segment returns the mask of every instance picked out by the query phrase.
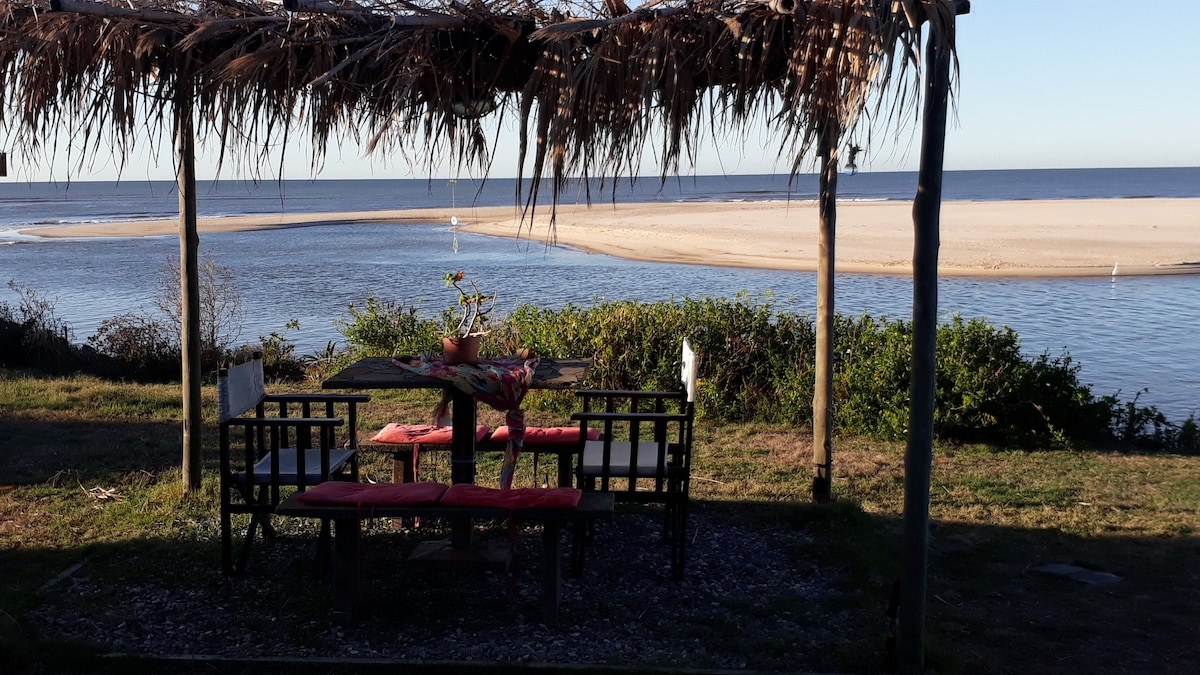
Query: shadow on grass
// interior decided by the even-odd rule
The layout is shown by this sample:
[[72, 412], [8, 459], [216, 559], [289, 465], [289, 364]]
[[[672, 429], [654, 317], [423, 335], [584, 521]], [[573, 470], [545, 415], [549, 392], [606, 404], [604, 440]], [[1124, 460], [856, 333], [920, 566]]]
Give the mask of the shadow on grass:
[[[1009, 673], [1200, 672], [1200, 539], [1193, 537], [1162, 538], [1117, 536], [1082, 538], [1051, 530], [990, 527], [973, 524], [935, 523], [930, 538], [927, 617], [929, 642], [956, 672]], [[1077, 577], [1062, 575], [1063, 567], [1102, 573]]]
[[[441, 570], [409, 564], [405, 559], [417, 541], [447, 535], [439, 522], [425, 522], [416, 532], [392, 530], [389, 523], [373, 522], [359, 552], [364, 571], [362, 619], [346, 630], [330, 624], [331, 588], [326, 579], [311, 574], [316, 532], [308, 524], [281, 518], [281, 537], [272, 544], [256, 545], [246, 577], [226, 579], [218, 571], [216, 539], [164, 541], [153, 538], [56, 550], [19, 550], [0, 553], [0, 564], [17, 571], [6, 594], [20, 601], [3, 621], [6, 650], [31, 673], [109, 667], [109, 660], [95, 661], [96, 654], [181, 655], [200, 658], [203, 667], [228, 671], [245, 658], [287, 659], [289, 672], [340, 672], [333, 663], [366, 660], [430, 664], [428, 672], [446, 672], [444, 662], [498, 662], [523, 671], [538, 663], [653, 669], [801, 670], [846, 661], [845, 647], [860, 658], [874, 658], [881, 643], [881, 599], [850, 577], [875, 565], [869, 558], [829, 573], [824, 570], [824, 530], [856, 515], [853, 508], [812, 509], [760, 504], [697, 503], [691, 520], [693, 536], [687, 580], [670, 580], [666, 546], [661, 541], [661, 512], [654, 508], [623, 510], [615, 521], [599, 524], [582, 579], [565, 579], [558, 630], [541, 625], [539, 533], [492, 522], [477, 537], [515, 546], [513, 570], [506, 574]], [[854, 547], [865, 551], [874, 537], [856, 537]], [[303, 669], [291, 667], [292, 660], [313, 660]], [[178, 672], [183, 667], [172, 661], [164, 669]]]
[[[419, 568], [404, 561], [415, 541], [445, 535], [435, 522], [409, 533], [375, 522], [362, 541], [364, 618], [345, 630], [329, 624], [330, 585], [312, 572], [313, 529], [288, 522], [279, 541], [256, 548], [247, 577], [226, 580], [217, 572], [217, 543], [207, 529], [191, 541], [176, 537], [47, 550], [6, 550], [0, 553], [10, 610], [0, 618], [3, 655], [16, 672], [274, 672], [368, 672], [400, 664], [414, 672], [466, 672], [467, 663], [497, 673], [535, 670], [538, 664], [593, 666], [596, 673], [623, 665], [637, 671], [707, 669], [773, 672], [877, 672], [884, 661], [891, 584], [898, 574], [898, 523], [843, 503], [826, 506], [703, 501], [695, 504], [687, 580], [670, 581], [655, 509], [624, 510], [599, 529], [582, 579], [565, 580], [559, 630], [539, 624], [537, 535], [496, 524], [481, 535], [516, 542], [516, 566], [511, 574], [468, 573]], [[1200, 672], [1195, 616], [1200, 616], [1200, 542], [1192, 538], [1072, 537], [1053, 531], [935, 522], [930, 535], [927, 618], [927, 666], [940, 673]], [[1048, 563], [1072, 564], [1117, 575], [1115, 583], [1095, 586], [1041, 570]], [[96, 658], [111, 652], [139, 655], [187, 655], [186, 660]]]
[[[125, 420], [114, 422], [91, 420], [50, 420], [0, 415], [0, 437], [12, 451], [6, 453], [0, 467], [0, 485], [24, 485], [53, 484], [66, 473], [78, 479], [97, 480], [123, 473], [141, 473], [154, 474], [179, 471], [182, 442], [182, 428], [180, 422], [132, 422]], [[215, 446], [210, 450], [206, 449], [206, 456], [215, 458]], [[215, 439], [215, 431], [205, 436]]]

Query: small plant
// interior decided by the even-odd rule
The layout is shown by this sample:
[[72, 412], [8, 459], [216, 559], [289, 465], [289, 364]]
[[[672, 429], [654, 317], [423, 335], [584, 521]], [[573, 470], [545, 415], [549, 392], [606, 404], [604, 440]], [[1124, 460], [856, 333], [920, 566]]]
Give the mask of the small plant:
[[[244, 312], [241, 293], [236, 283], [232, 269], [217, 262], [215, 258], [206, 255], [199, 260], [199, 324], [202, 359], [205, 368], [215, 368], [235, 343], [241, 331]], [[158, 283], [159, 295], [152, 299], [154, 304], [176, 327], [177, 334], [182, 328], [182, 302], [179, 259], [168, 259], [158, 273]]]
[[460, 284], [466, 275], [463, 270], [456, 273], [447, 273], [443, 278], [446, 288], [454, 287], [459, 293], [458, 304], [461, 312], [461, 316], [455, 328], [450, 332], [455, 336], [464, 337], [483, 334], [488, 319], [488, 315], [495, 307], [497, 296], [483, 293], [474, 281], [470, 282], [471, 289], [468, 293]]
[[76, 366], [77, 355], [71, 344], [72, 332], [69, 325], [56, 315], [54, 301], [30, 288], [22, 286], [11, 280], [6, 285], [19, 296], [20, 302], [15, 308], [4, 302], [0, 302], [0, 363], [13, 366], [26, 365], [49, 368], [53, 370], [70, 370]]
[[103, 320], [94, 335], [88, 337], [87, 342], [99, 355], [114, 360], [114, 371], [105, 374], [115, 377], [129, 377], [139, 381], [157, 381], [164, 382], [180, 378], [180, 351], [178, 331], [165, 320], [149, 316], [128, 313]]

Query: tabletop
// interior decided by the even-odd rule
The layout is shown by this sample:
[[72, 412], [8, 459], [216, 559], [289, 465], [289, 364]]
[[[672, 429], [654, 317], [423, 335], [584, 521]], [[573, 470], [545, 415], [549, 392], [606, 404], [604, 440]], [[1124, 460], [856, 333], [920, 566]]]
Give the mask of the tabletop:
[[[450, 386], [446, 381], [420, 375], [394, 364], [392, 357], [369, 357], [358, 361], [323, 381], [322, 389], [377, 389], [400, 388], [442, 388]], [[582, 388], [592, 360], [583, 358], [575, 359], [541, 358], [530, 385], [531, 389], [551, 389], [570, 390]]]

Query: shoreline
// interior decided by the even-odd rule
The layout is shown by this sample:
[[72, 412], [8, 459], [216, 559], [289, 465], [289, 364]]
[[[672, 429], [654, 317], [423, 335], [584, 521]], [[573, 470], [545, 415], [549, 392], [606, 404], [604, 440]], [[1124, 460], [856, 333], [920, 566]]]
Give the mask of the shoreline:
[[[462, 232], [549, 242], [591, 252], [644, 261], [815, 272], [817, 265], [818, 212], [814, 200], [787, 202], [659, 202], [559, 206], [552, 230], [549, 206], [539, 208], [530, 221], [514, 206], [238, 216], [200, 219], [199, 233], [259, 230], [350, 223], [448, 223], [456, 215]], [[939, 272], [942, 276], [1013, 277], [1082, 277], [1120, 275], [1200, 274], [1200, 198], [1154, 198], [975, 202], [946, 202], [941, 206]], [[835, 269], [845, 273], [911, 275], [912, 226], [910, 201], [839, 202], [836, 213]], [[20, 230], [20, 234], [41, 237], [130, 237], [176, 235], [177, 219], [82, 224]]]

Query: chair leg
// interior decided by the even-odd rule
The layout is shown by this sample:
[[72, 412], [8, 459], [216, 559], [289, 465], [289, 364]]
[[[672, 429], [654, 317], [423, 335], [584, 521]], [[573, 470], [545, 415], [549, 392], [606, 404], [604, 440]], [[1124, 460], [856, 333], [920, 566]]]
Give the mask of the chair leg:
[[319, 576], [326, 574], [331, 568], [333, 542], [331, 534], [331, 521], [328, 519], [321, 519], [321, 526], [314, 563], [314, 573]]
[[686, 549], [687, 531], [686, 527], [688, 503], [684, 500], [674, 506], [674, 521], [673, 525], [674, 535], [670, 545], [671, 555], [671, 569], [673, 578], [677, 580], [683, 579], [686, 556]]
[[570, 557], [570, 568], [569, 573], [572, 578], [580, 578], [582, 574], [583, 563], [585, 552], [584, 550], [586, 545], [587, 531], [590, 521], [584, 521], [576, 520], [573, 525], [572, 532], [572, 543]]
[[223, 504], [221, 512], [221, 561], [222, 571], [225, 576], [229, 576], [233, 574], [232, 531], [232, 521], [231, 514]]
[[257, 529], [261, 523], [261, 514], [253, 512], [250, 516], [250, 520], [236, 566], [236, 573], [240, 575], [244, 574], [246, 568]]
[[275, 541], [277, 538], [277, 533], [271, 522], [271, 515], [268, 513], [262, 515], [260, 522], [264, 539], [270, 541]]
[[244, 573], [246, 568], [257, 529], [262, 528], [263, 538], [272, 541], [278, 536], [270, 521], [270, 515], [269, 488], [261, 485], [256, 491], [254, 501], [259, 508], [250, 514], [250, 520], [236, 566], [236, 570], [239, 575]]

